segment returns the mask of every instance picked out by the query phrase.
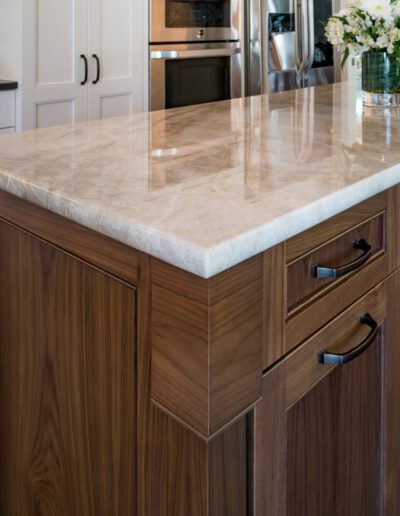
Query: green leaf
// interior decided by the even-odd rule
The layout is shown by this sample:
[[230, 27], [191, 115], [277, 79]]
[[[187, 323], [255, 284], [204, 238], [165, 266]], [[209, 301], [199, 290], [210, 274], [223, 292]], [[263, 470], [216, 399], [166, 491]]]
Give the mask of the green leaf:
[[346, 63], [350, 55], [350, 51], [348, 47], [344, 50], [342, 57], [341, 64], [341, 69], [343, 70]]
[[355, 12], [358, 17], [359, 17], [363, 20], [367, 19], [366, 18], [366, 14], [362, 11], [358, 9]]

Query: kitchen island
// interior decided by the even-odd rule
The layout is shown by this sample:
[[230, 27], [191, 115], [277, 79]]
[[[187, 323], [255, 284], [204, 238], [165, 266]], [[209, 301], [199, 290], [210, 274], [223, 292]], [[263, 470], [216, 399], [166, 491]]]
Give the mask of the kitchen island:
[[397, 515], [400, 509], [400, 345], [400, 229], [400, 112], [363, 109], [351, 84], [337, 85], [41, 130], [0, 139], [0, 343], [0, 404], [3, 413], [0, 428], [0, 513], [21, 515], [256, 516], [358, 516]]

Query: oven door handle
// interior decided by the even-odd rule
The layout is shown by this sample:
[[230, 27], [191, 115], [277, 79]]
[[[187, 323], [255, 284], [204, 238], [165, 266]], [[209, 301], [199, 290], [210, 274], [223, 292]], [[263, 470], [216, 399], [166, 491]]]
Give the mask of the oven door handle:
[[224, 49], [215, 49], [193, 50], [176, 50], [164, 51], [154, 50], [150, 52], [151, 59], [160, 59], [162, 60], [171, 59], [169, 60], [178, 59], [213, 57], [220, 57], [233, 56], [241, 53], [241, 48], [226, 48]]

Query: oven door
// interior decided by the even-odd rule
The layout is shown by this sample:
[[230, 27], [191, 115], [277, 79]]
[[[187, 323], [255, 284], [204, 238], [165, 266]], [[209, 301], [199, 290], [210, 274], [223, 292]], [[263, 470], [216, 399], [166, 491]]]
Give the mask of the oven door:
[[212, 41], [236, 41], [240, 39], [240, 0], [151, 0], [151, 18], [150, 41], [154, 43], [181, 42]]
[[151, 68], [151, 110], [156, 110], [173, 108], [240, 97], [242, 94], [241, 51], [239, 43], [215, 44], [152, 45], [150, 50]]

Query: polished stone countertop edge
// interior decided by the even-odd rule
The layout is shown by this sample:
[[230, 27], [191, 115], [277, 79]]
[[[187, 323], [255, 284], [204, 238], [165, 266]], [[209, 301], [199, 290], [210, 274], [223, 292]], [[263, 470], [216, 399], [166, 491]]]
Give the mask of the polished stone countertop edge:
[[225, 240], [210, 248], [204, 248], [153, 228], [135, 223], [120, 216], [116, 217], [102, 210], [77, 203], [73, 200], [42, 189], [35, 185], [18, 180], [0, 170], [0, 188], [8, 192], [73, 221], [119, 241], [186, 271], [206, 279], [210, 278], [295, 236], [400, 183], [400, 163], [294, 210], [230, 239]]
[[[339, 214], [399, 184], [400, 180], [400, 163], [372, 176], [330, 194], [304, 206], [294, 210], [234, 239], [216, 246], [208, 252], [204, 270], [199, 275], [206, 278], [211, 277], [229, 268], [255, 256], [330, 219]], [[231, 260], [226, 260], [221, 264], [223, 255], [227, 254], [229, 245], [235, 252], [240, 246], [243, 250], [239, 261], [236, 254]], [[220, 267], [216, 266], [219, 261]]]

